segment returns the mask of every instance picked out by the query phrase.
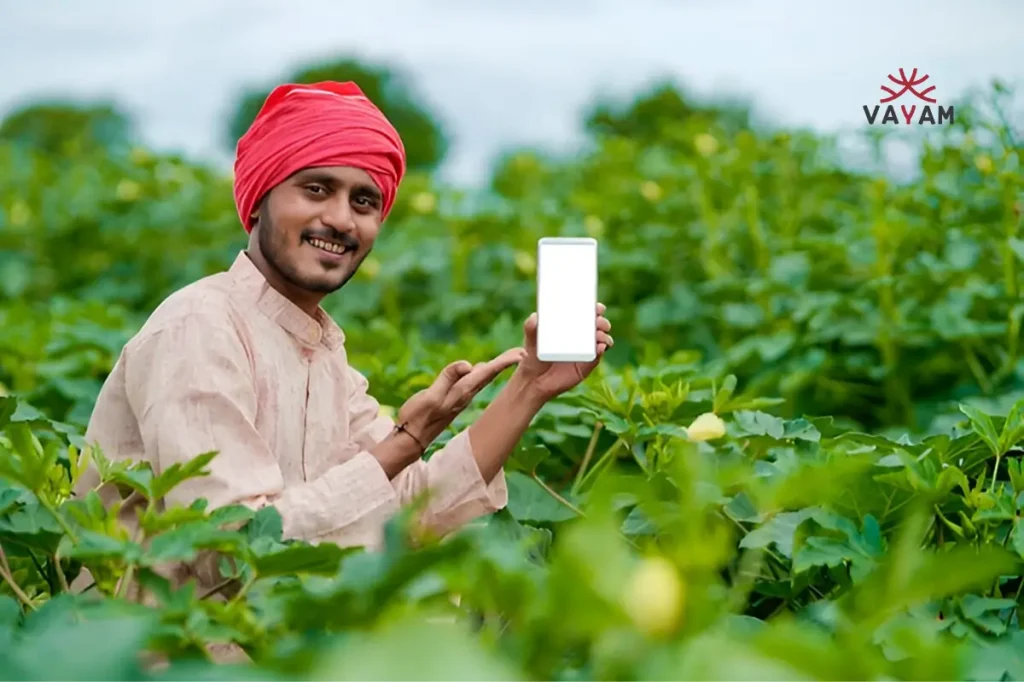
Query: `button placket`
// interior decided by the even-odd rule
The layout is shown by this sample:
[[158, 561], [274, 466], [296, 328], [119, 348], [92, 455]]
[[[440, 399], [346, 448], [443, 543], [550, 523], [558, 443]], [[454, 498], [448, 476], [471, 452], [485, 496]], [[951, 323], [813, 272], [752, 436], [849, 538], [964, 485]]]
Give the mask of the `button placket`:
[[303, 348], [302, 353], [305, 370], [305, 393], [303, 413], [303, 426], [301, 460], [302, 477], [304, 481], [308, 481], [308, 465], [307, 446], [309, 443], [309, 434], [311, 425], [310, 420], [310, 390], [312, 378], [312, 367], [314, 359], [314, 353], [312, 349], [307, 348]]

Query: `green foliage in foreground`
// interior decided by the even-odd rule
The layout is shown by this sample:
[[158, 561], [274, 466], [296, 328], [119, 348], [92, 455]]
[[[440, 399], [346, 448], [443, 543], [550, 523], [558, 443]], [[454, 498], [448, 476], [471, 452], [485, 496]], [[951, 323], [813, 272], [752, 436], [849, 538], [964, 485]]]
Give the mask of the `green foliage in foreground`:
[[[577, 398], [578, 415], [593, 415], [619, 432], [614, 445], [581, 469], [567, 497], [551, 493], [531, 469], [542, 453], [520, 457], [509, 477], [514, 502], [508, 510], [441, 542], [411, 536], [408, 514], [390, 524], [385, 551], [374, 553], [281, 541], [281, 522], [274, 509], [206, 508], [203, 502], [164, 511], [158, 501], [181, 480], [201, 474], [212, 454], [155, 475], [148, 467], [111, 465], [67, 428], [10, 397], [0, 402], [0, 571], [8, 596], [0, 599], [0, 676], [22, 679], [253, 677], [250, 670], [212, 672], [202, 647], [230, 641], [242, 645], [259, 665], [259, 678], [374, 679], [993, 679], [1024, 676], [1018, 609], [1022, 585], [1024, 475], [1015, 443], [1024, 436], [1024, 402], [1002, 420], [965, 407], [969, 429], [916, 442], [836, 429], [830, 418], [782, 420], [733, 395], [733, 383], [709, 387], [682, 367], [659, 374], [610, 377]], [[72, 500], [68, 491], [91, 459], [105, 480], [148, 499], [139, 535], [131, 538], [94, 493]], [[155, 570], [167, 562], [194, 560], [208, 550], [220, 553], [221, 592], [198, 595], [193, 583], [176, 590]], [[689, 440], [678, 424], [712, 409], [726, 418], [729, 433], [712, 441]], [[84, 566], [96, 581], [83, 595], [65, 592]], [[171, 655], [173, 668], [143, 669], [143, 653]], [[620, 457], [633, 461], [632, 474], [599, 474]], [[125, 586], [134, 575], [153, 605]], [[46, 654], [59, 642], [63, 657]]]
[[[990, 116], [961, 105], [947, 138], [924, 145], [919, 178], [902, 184], [842, 169], [825, 142], [805, 133], [755, 132], [723, 114], [678, 115], [678, 102], [660, 92], [624, 113], [597, 112], [591, 153], [567, 163], [519, 153], [497, 167], [488, 197], [472, 197], [413, 174], [361, 273], [327, 305], [346, 330], [349, 355], [385, 406], [397, 406], [453, 359], [481, 360], [521, 340], [521, 323], [532, 308], [535, 239], [548, 234], [590, 234], [601, 238], [602, 296], [615, 326], [616, 349], [584, 387], [545, 407], [508, 464], [509, 509], [443, 541], [412, 538], [409, 513], [393, 522], [382, 553], [283, 542], [273, 510], [162, 508], [165, 492], [203, 467], [154, 473], [138, 467], [110, 466], [80, 438], [97, 391], [123, 344], [163, 296], [197, 278], [226, 267], [245, 242], [231, 203], [231, 181], [214, 171], [140, 149], [100, 154], [72, 144], [60, 155], [0, 143], [0, 677], [21, 679], [364, 678], [511, 679], [1024, 679], [1021, 626], [1024, 483], [1019, 445], [1024, 435], [1024, 363], [1020, 357], [1023, 151], [998, 108]], [[101, 463], [104, 479], [151, 500], [138, 537], [130, 537], [95, 497], [70, 498], [72, 485], [86, 462]], [[171, 588], [156, 567], [218, 551], [224, 581], [216, 595]], [[227, 641], [244, 646], [257, 668], [212, 667], [203, 648]], [[454, 425], [463, 429], [493, 397], [499, 385], [485, 391]], [[66, 592], [85, 567], [97, 584], [81, 595]], [[137, 578], [149, 595], [145, 605], [127, 587]], [[153, 654], [172, 658], [170, 669], [145, 665]]]

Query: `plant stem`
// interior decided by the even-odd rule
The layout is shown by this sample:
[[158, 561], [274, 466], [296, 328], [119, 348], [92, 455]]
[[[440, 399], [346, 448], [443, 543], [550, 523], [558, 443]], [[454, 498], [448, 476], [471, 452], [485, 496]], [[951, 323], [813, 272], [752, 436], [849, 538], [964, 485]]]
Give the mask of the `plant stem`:
[[992, 480], [990, 485], [989, 492], [992, 493], [994, 489], [996, 483], [996, 479], [1001, 459], [1003, 453], [999, 452], [996, 456], [995, 466], [994, 467], [992, 476]]
[[50, 502], [43, 497], [38, 498], [44, 507], [55, 519], [62, 529], [69, 537], [73, 543], [78, 544], [77, 535], [64, 518]]
[[135, 563], [129, 564], [129, 565], [116, 586], [114, 592], [114, 597], [119, 599], [122, 595], [122, 592], [127, 589], [133, 578], [135, 567]]
[[202, 594], [199, 599], [202, 600], [206, 599], [217, 594], [233, 583], [237, 581], [237, 578], [230, 578], [223, 580]]
[[0, 544], [0, 576], [7, 582], [11, 589], [20, 601], [29, 609], [35, 611], [36, 609], [31, 600], [15, 581], [12, 574], [5, 554]]
[[551, 496], [557, 501], [580, 516], [586, 518], [586, 514], [581, 510], [551, 488], [533, 471], [530, 475], [533, 480], [539, 485]]
[[730, 597], [730, 610], [734, 613], [742, 613], [757, 579], [760, 575], [765, 555], [763, 549], [758, 548], [747, 550], [744, 554], [737, 572], [737, 579]]
[[977, 381], [984, 394], [988, 394], [992, 392], [992, 387], [991, 382], [987, 376], [975, 352], [969, 343], [965, 342], [962, 345], [964, 350], [966, 363]]
[[[52, 504], [50, 501], [42, 497], [37, 497], [44, 507], [54, 518], [74, 544], [78, 544], [77, 535], [64, 518]], [[54, 566], [62, 589], [65, 593], [70, 591], [67, 580], [61, 565], [59, 554], [54, 552]]]
[[617, 452], [625, 443], [620, 437], [609, 449], [605, 451], [586, 475], [579, 482], [578, 488], [582, 489], [589, 480], [602, 470], [604, 466]]
[[70, 588], [66, 576], [61, 567], [61, 560], [56, 551], [52, 556], [52, 560], [54, 563], [55, 570], [60, 586], [62, 592], [70, 592]]
[[603, 423], [599, 421], [596, 424], [580, 467], [576, 475], [572, 490], [573, 494], [578, 492], [586, 470], [595, 450], [599, 434], [603, 427]]
[[241, 600], [259, 577], [255, 573], [243, 584], [238, 593], [228, 601], [233, 604]]
[[948, 520], [943, 514], [937, 504], [935, 507], [935, 512], [943, 523], [960, 538], [964, 538], [964, 532], [962, 528]]
[[1014, 614], [1016, 611], [1019, 621], [1019, 602], [1021, 594], [1022, 588], [1024, 588], [1024, 578], [1022, 578], [1019, 583], [1014, 599], [1017, 603], [1017, 606], [1011, 610], [1007, 617], [1006, 624], [1008, 627], [1012, 619]]

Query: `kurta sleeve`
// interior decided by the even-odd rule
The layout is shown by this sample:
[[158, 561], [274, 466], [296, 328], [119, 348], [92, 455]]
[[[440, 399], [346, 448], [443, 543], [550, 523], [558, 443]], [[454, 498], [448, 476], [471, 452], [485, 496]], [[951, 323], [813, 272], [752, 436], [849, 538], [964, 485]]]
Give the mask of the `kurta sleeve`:
[[306, 483], [286, 487], [276, 455], [257, 430], [255, 420], [257, 411], [256, 378], [240, 334], [228, 321], [194, 314], [177, 319], [133, 342], [125, 352], [126, 395], [138, 421], [144, 445], [157, 471], [215, 449], [219, 453], [209, 465], [210, 475], [186, 481], [170, 492], [166, 503], [187, 505], [198, 498], [206, 498], [211, 509], [230, 504], [243, 504], [255, 509], [272, 504], [282, 516], [284, 537], [311, 541], [328, 533], [345, 539], [347, 545], [371, 544], [381, 525], [399, 508], [399, 496], [376, 459], [365, 451]]
[[[507, 503], [508, 495], [504, 471], [500, 470], [489, 483], [484, 480], [474, 457], [468, 431], [462, 430], [442, 448], [433, 453], [429, 459], [421, 459], [408, 466], [391, 480], [402, 505], [407, 504], [423, 493], [427, 493], [427, 503], [421, 521], [436, 533], [446, 534], [477, 518], [504, 508]], [[379, 402], [368, 394], [368, 380], [354, 368], [349, 367], [351, 392], [349, 396], [351, 431], [360, 447], [365, 450], [373, 447], [393, 431], [395, 422], [381, 413]]]

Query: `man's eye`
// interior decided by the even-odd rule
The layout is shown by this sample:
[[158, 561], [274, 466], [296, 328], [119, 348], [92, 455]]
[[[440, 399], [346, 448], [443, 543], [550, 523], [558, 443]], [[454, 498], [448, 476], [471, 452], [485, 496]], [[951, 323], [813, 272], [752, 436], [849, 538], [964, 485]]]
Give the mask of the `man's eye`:
[[311, 193], [316, 194], [326, 193], [326, 189], [321, 185], [309, 185], [305, 188]]

